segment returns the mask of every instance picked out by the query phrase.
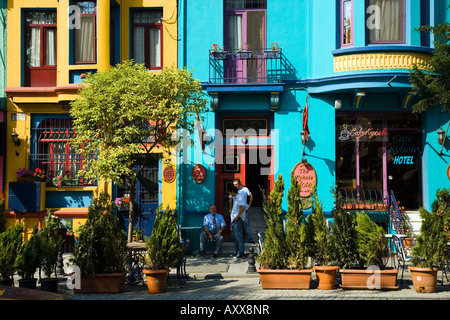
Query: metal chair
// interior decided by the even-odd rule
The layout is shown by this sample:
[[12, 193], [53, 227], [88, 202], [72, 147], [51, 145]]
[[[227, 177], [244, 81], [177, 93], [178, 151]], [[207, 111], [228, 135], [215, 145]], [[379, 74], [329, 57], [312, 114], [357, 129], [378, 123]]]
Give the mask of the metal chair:
[[391, 234], [393, 242], [397, 255], [398, 265], [400, 269], [400, 264], [402, 267], [402, 272], [400, 285], [402, 284], [404, 271], [405, 269], [406, 262], [410, 262], [410, 257], [408, 256], [407, 255], [403, 245], [403, 238], [406, 238], [406, 235], [398, 234]]

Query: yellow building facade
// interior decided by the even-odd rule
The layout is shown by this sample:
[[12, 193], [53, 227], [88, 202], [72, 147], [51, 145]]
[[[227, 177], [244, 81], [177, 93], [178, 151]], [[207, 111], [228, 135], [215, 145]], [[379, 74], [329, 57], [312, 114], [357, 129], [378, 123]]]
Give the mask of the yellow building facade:
[[[86, 73], [109, 69], [121, 61], [133, 59], [136, 63], [144, 63], [152, 73], [177, 63], [177, 0], [107, 0], [85, 1], [63, 0], [7, 0], [7, 87], [5, 91], [7, 96], [6, 131], [7, 151], [5, 183], [6, 215], [8, 226], [19, 220], [23, 222], [29, 234], [35, 224], [42, 225], [48, 209], [74, 227], [86, 220], [88, 207], [95, 193], [106, 189], [113, 197], [121, 197], [126, 190], [121, 190], [107, 182], [90, 184], [81, 180], [75, 180], [76, 172], [81, 169], [82, 162], [68, 144], [71, 135], [77, 134], [71, 129], [70, 102], [78, 98], [78, 90]], [[148, 170], [146, 178], [152, 180], [152, 190], [143, 190], [144, 182], [140, 188], [140, 199], [146, 212], [150, 212], [155, 205], [163, 204], [175, 208], [177, 179], [163, 180], [163, 164], [161, 160]], [[25, 191], [28, 197], [37, 198], [38, 206], [21, 210], [19, 198], [24, 191], [24, 185], [16, 184], [24, 170], [33, 171], [38, 168], [45, 171], [46, 181], [39, 186], [35, 183], [30, 191]], [[53, 179], [60, 176], [71, 178], [62, 186], [54, 186]], [[176, 168], [175, 159], [170, 159]]]

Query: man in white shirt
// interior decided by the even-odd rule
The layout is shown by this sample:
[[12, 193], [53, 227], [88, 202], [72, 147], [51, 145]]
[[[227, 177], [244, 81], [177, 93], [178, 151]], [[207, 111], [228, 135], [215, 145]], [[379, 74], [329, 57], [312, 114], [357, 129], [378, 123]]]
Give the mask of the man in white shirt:
[[245, 211], [246, 207], [246, 202], [241, 194], [238, 193], [238, 189], [234, 186], [231, 186], [229, 192], [230, 195], [234, 197], [233, 205], [230, 217], [231, 219], [231, 232], [234, 243], [235, 244], [236, 254], [235, 258], [239, 258], [243, 257], [244, 253], [244, 239], [243, 232], [244, 222], [241, 218]]
[[[252, 236], [250, 227], [249, 222], [249, 218], [248, 209], [249, 209], [251, 205], [253, 200], [253, 196], [249, 189], [241, 184], [241, 183], [240, 179], [234, 179], [233, 181], [233, 185], [237, 187], [239, 195], [240, 194], [242, 194], [244, 201], [245, 199], [246, 205], [246, 209], [243, 215], [242, 220], [244, 221], [245, 241], [248, 243], [254, 243]], [[247, 204], [247, 199], [249, 199], [248, 203]]]

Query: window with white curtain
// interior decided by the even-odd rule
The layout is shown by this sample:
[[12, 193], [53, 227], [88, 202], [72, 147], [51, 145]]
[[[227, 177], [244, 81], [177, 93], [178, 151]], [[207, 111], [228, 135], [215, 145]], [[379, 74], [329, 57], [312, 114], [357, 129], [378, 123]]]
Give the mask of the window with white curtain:
[[56, 66], [56, 12], [48, 10], [49, 11], [28, 11], [25, 13], [26, 29], [26, 67], [33, 67]]
[[78, 6], [80, 10], [80, 27], [74, 29], [74, 37], [75, 63], [96, 63], [96, 48], [95, 44], [96, 32], [96, 1], [77, 1], [73, 4]]
[[132, 51], [132, 57], [136, 64], [143, 64], [150, 69], [162, 69], [162, 63], [162, 10], [158, 9], [153, 9], [149, 10], [137, 10], [132, 12], [132, 34], [133, 38]]
[[405, 11], [404, 0], [368, 0], [366, 11], [367, 17], [368, 39], [369, 43], [404, 43], [404, 21]]

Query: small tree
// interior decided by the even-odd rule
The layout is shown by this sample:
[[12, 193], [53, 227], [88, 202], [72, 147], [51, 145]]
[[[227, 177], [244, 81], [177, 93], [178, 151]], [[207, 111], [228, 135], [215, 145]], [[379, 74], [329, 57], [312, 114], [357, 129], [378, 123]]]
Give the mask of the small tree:
[[0, 233], [0, 274], [2, 280], [10, 280], [16, 269], [16, 260], [19, 254], [22, 245], [23, 239], [23, 227], [17, 223], [13, 226], [8, 228], [2, 233]]
[[124, 231], [121, 227], [118, 219], [113, 212], [114, 209], [107, 193], [101, 193], [99, 197], [95, 197], [92, 204], [88, 207], [88, 218], [85, 224], [78, 229], [79, 237], [78, 242], [74, 250], [73, 263], [79, 267], [83, 275], [94, 275], [98, 273], [110, 273], [121, 272], [125, 271], [127, 258], [126, 235]]
[[363, 213], [357, 213], [356, 235], [358, 252], [361, 266], [365, 265], [366, 266], [374, 265], [380, 268], [384, 268], [386, 264], [386, 259], [388, 255], [387, 248], [387, 239], [384, 230], [374, 222], [370, 218], [367, 214]]
[[420, 209], [421, 218], [423, 219], [420, 233], [416, 239], [416, 244], [412, 249], [411, 262], [413, 266], [425, 268], [440, 267], [446, 263], [448, 258], [447, 253], [447, 244], [450, 238], [449, 237], [448, 231], [450, 216], [450, 189], [438, 189], [436, 193], [437, 198], [432, 204], [432, 211], [431, 213], [423, 208]]
[[280, 269], [286, 268], [286, 259], [287, 249], [286, 236], [283, 229], [283, 222], [281, 205], [284, 191], [284, 179], [280, 173], [276, 181], [273, 189], [270, 193], [270, 198], [267, 198], [263, 191], [263, 208], [266, 214], [265, 217], [267, 227], [264, 240], [264, 249], [257, 258], [262, 267], [269, 269], [281, 268]]
[[312, 212], [311, 217], [314, 229], [314, 251], [313, 255], [315, 259], [315, 263], [320, 266], [326, 266], [330, 265], [332, 259], [330, 245], [331, 247], [330, 234], [328, 225], [323, 209], [322, 204], [318, 198], [317, 192], [315, 189], [313, 192], [313, 208]]
[[344, 201], [341, 193], [336, 189], [334, 189], [335, 206], [332, 211], [333, 220], [334, 220], [331, 226], [331, 251], [333, 259], [339, 267], [344, 269], [349, 268], [355, 263], [357, 250], [355, 224], [356, 223], [355, 216], [343, 209]]
[[169, 149], [179, 142], [183, 135], [174, 135], [176, 128], [192, 133], [195, 128], [194, 115], [206, 111], [206, 103], [199, 81], [193, 78], [192, 73], [185, 69], [165, 68], [159, 73], [150, 72], [142, 65], [135, 64], [131, 61], [126, 61], [109, 70], [88, 74], [80, 91], [80, 98], [71, 103], [71, 115], [74, 119], [74, 128], [77, 133], [70, 143], [78, 153], [84, 156], [83, 169], [78, 174], [89, 180], [106, 180], [122, 186], [125, 177], [130, 185], [130, 199], [128, 241], [131, 242], [134, 217], [136, 193], [135, 185], [143, 165], [136, 169], [139, 154], [147, 157], [160, 147]]
[[37, 269], [40, 265], [41, 259], [40, 240], [37, 225], [35, 225], [33, 229], [33, 233], [29, 240], [24, 243], [21, 251], [19, 256], [17, 260], [17, 270], [19, 275], [24, 279], [29, 279], [34, 278], [34, 275]]
[[437, 106], [442, 106], [442, 110], [450, 113], [450, 61], [449, 57], [450, 47], [450, 25], [447, 21], [435, 27], [427, 26], [422, 26], [419, 30], [423, 32], [430, 32], [434, 34], [436, 40], [434, 42], [435, 47], [431, 59], [427, 65], [422, 65], [414, 64], [410, 72], [410, 80], [413, 88], [421, 99], [413, 107], [414, 112], [422, 112]]
[[288, 255], [287, 258], [287, 267], [290, 269], [304, 269], [307, 265], [309, 253], [310, 236], [308, 232], [311, 228], [309, 219], [305, 219], [303, 215], [300, 191], [300, 185], [293, 171], [291, 173], [291, 185], [287, 196], [288, 208], [286, 216], [286, 243]]
[[48, 211], [48, 215], [45, 222], [45, 227], [40, 230], [39, 234], [40, 244], [41, 266], [44, 273], [45, 277], [50, 278], [56, 267], [59, 252], [64, 241], [64, 239], [59, 235], [57, 233], [59, 226], [59, 222], [57, 218], [52, 217], [50, 209]]
[[176, 268], [181, 264], [184, 255], [179, 235], [176, 226], [176, 219], [173, 211], [168, 206], [165, 211], [161, 210], [161, 206], [159, 206], [156, 211], [156, 217], [152, 233], [147, 242], [148, 249], [146, 259], [146, 268], [153, 270], [163, 270], [171, 267]]

